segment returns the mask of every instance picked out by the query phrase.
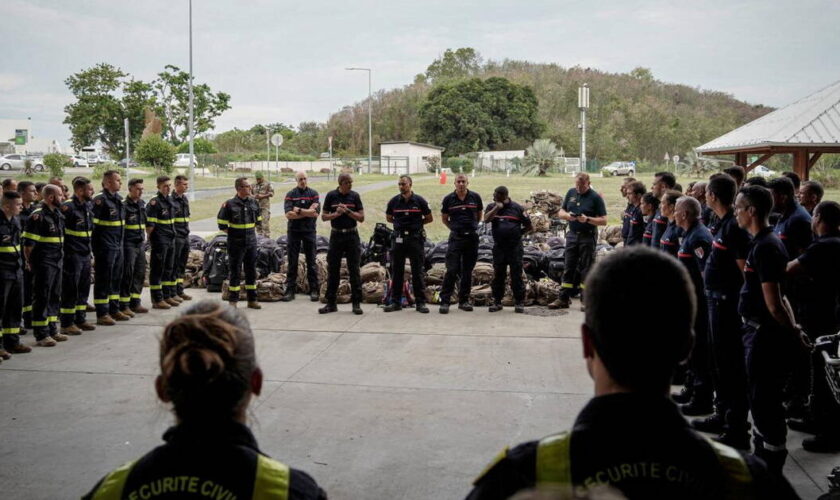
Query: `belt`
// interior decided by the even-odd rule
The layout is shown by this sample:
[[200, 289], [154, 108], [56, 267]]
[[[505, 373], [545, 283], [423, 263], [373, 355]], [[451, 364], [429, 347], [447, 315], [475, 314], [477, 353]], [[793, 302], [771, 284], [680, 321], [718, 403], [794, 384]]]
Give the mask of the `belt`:
[[742, 317], [742, 322], [743, 324], [751, 327], [757, 330], [761, 327], [760, 323], [752, 319], [746, 317]]
[[421, 234], [421, 231], [418, 230], [412, 231], [399, 230], [394, 232], [397, 234], [404, 236], [417, 236]]
[[731, 295], [727, 295], [726, 293], [718, 291], [712, 290], [705, 290], [705, 293], [706, 297], [719, 300], [726, 300], [731, 297]]
[[332, 228], [332, 232], [335, 233], [353, 233], [357, 232], [357, 228], [355, 227], [351, 227], [353, 228], [343, 228], [345, 229], [337, 228]]
[[457, 231], [451, 230], [450, 235], [463, 236], [471, 236], [476, 234], [476, 230], [462, 231]]

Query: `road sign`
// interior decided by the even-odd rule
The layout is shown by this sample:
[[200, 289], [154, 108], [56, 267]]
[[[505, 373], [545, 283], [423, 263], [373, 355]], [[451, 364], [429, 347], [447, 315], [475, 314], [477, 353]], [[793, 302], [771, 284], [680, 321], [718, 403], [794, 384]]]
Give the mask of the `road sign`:
[[282, 145], [283, 143], [283, 137], [282, 135], [278, 133], [279, 134], [273, 134], [270, 139], [271, 144], [278, 147]]

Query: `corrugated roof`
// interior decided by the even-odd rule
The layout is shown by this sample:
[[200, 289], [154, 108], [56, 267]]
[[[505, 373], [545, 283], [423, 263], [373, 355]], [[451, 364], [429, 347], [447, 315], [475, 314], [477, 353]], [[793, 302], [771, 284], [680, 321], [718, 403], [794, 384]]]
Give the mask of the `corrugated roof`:
[[749, 147], [774, 146], [791, 146], [836, 147], [840, 146], [840, 80], [808, 96], [742, 126], [695, 149], [699, 153], [742, 149]]
[[445, 148], [435, 145], [417, 142], [411, 141], [384, 141], [379, 143], [380, 145], [407, 144], [436, 149], [444, 152]]

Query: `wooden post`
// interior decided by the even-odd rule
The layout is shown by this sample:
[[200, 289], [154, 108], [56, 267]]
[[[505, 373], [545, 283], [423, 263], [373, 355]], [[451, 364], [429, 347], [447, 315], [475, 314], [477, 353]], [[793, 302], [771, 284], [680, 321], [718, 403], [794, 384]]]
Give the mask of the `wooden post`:
[[799, 176], [801, 180], [808, 180], [808, 175], [809, 171], [808, 164], [808, 154], [807, 149], [798, 149], [793, 153], [793, 157], [794, 171]]

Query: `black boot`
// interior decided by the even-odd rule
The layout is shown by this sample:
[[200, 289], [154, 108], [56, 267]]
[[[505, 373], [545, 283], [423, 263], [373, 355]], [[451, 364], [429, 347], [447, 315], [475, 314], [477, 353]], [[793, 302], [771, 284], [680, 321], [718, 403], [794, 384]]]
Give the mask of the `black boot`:
[[693, 389], [689, 386], [684, 386], [679, 393], [672, 393], [671, 397], [674, 402], [679, 405], [686, 404], [690, 402], [692, 398], [693, 393]]
[[698, 431], [713, 434], [722, 434], [724, 431], [724, 419], [722, 415], [716, 412], [706, 418], [698, 419], [693, 419], [691, 422], [691, 426]]
[[686, 404], [680, 406], [680, 409], [683, 415], [688, 416], [698, 416], [711, 414], [714, 409], [711, 401], [705, 398], [701, 398], [696, 395]]
[[288, 292], [282, 297], [281, 301], [285, 302], [289, 302], [295, 300], [295, 292]]
[[329, 303], [322, 307], [318, 310], [319, 314], [325, 314], [335, 312], [337, 311], [337, 307], [335, 304]]
[[354, 302], [352, 306], [352, 312], [357, 315], [362, 315], [363, 311], [359, 302]]

